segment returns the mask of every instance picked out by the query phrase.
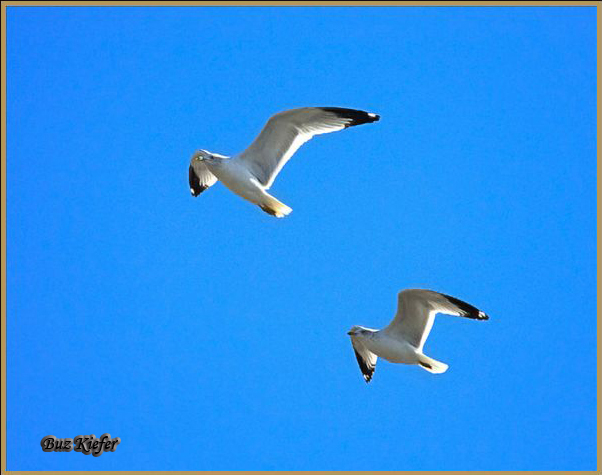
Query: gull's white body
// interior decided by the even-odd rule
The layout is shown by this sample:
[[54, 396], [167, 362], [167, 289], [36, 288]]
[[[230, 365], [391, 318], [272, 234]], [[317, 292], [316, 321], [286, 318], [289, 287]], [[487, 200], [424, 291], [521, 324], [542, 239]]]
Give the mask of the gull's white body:
[[418, 352], [416, 348], [406, 341], [393, 338], [384, 332], [376, 331], [362, 340], [367, 349], [382, 358], [393, 363], [415, 364], [419, 364], [420, 356], [421, 352]]
[[229, 189], [239, 196], [253, 203], [261, 206], [269, 196], [257, 179], [237, 156], [231, 159], [207, 161], [206, 165], [213, 175]]
[[485, 320], [489, 318], [486, 314], [467, 303], [450, 296], [435, 291], [420, 289], [408, 289], [398, 293], [398, 307], [396, 315], [391, 323], [385, 329], [377, 330], [354, 325], [349, 332], [357, 360], [365, 380], [369, 382], [373, 376], [378, 356], [393, 363], [400, 363], [414, 365], [419, 365], [431, 373], [444, 373], [449, 366], [424, 355], [423, 350], [424, 344], [431, 330], [437, 313], [443, 313], [480, 320]]
[[189, 176], [190, 190], [193, 196], [197, 196], [212, 185], [218, 180], [237, 195], [259, 206], [266, 212], [277, 217], [284, 217], [293, 210], [267, 193], [279, 172], [301, 145], [316, 135], [337, 131], [352, 126], [378, 121], [379, 115], [357, 110], [332, 107], [306, 107], [281, 112], [271, 117], [253, 143], [243, 152], [231, 158], [202, 150], [195, 152], [189, 165]]
[[265, 191], [267, 188], [263, 186], [244, 160], [239, 155], [232, 158], [214, 156], [212, 160], [207, 160], [203, 163], [211, 173], [229, 189], [239, 196], [261, 207], [264, 211], [277, 217], [284, 217], [290, 213], [292, 209], [282, 203]]

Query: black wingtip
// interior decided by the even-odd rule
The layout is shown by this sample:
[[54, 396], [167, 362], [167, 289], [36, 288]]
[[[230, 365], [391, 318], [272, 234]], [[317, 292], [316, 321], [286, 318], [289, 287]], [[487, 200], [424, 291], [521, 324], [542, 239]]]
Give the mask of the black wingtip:
[[204, 191], [209, 187], [207, 186], [201, 185], [199, 178], [195, 172], [193, 167], [189, 165], [189, 183], [191, 195], [194, 197], [198, 196]]
[[463, 301], [445, 294], [440, 294], [442, 295], [453, 304], [456, 306], [464, 313], [463, 317], [479, 320], [488, 320], [489, 316], [475, 307]]
[[370, 382], [373, 376], [375, 369], [375, 367], [371, 367], [366, 364], [366, 363], [360, 355], [354, 348], [354, 352], [359, 365], [361, 371], [366, 383]]
[[339, 117], [347, 119], [351, 121], [344, 126], [349, 127], [363, 124], [375, 122], [380, 120], [380, 116], [377, 114], [359, 110], [345, 108], [331, 107], [321, 107], [322, 110], [336, 114]]

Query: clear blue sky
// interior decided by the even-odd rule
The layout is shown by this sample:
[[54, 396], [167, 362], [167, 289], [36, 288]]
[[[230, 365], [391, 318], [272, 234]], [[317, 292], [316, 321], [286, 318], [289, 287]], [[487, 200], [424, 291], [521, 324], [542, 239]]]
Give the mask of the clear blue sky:
[[[596, 457], [596, 10], [589, 8], [21, 8], [8, 8], [7, 320], [8, 354], [8, 470], [212, 469], [595, 470]], [[245, 149], [273, 112], [309, 105], [352, 107], [380, 113], [382, 121], [315, 138], [300, 149], [276, 180], [272, 193], [295, 210], [288, 218], [276, 220], [218, 184], [197, 198], [190, 197], [187, 180], [189, 157], [198, 147], [230, 155]], [[435, 376], [419, 368], [379, 361], [372, 384], [364, 384], [346, 332], [353, 324], [381, 328], [394, 316], [397, 290], [410, 287], [432, 288], [471, 302], [492, 316], [487, 323], [439, 315], [424, 351], [451, 366], [447, 373]], [[39, 444], [43, 436], [72, 437], [107, 432], [122, 439], [116, 451], [96, 458], [78, 453], [43, 453]]]

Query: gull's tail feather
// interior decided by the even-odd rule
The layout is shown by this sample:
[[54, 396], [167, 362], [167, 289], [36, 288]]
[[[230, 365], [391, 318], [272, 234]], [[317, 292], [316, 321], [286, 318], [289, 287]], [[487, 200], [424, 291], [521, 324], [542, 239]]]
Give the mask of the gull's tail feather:
[[278, 200], [272, 196], [266, 193], [262, 200], [259, 204], [262, 210], [269, 214], [274, 216], [280, 218], [284, 217], [292, 212], [292, 209]]
[[419, 363], [423, 368], [432, 373], [437, 374], [444, 373], [448, 369], [448, 365], [433, 359], [425, 355], [419, 355]]

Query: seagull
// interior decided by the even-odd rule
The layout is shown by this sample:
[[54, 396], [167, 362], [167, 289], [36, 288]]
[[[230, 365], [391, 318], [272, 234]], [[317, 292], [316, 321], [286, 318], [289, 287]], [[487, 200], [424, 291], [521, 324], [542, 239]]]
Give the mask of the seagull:
[[349, 332], [353, 348], [361, 371], [366, 382], [370, 382], [374, 373], [377, 360], [379, 356], [393, 363], [401, 363], [413, 365], [419, 365], [431, 373], [444, 373], [448, 368], [447, 364], [437, 361], [423, 354], [423, 346], [432, 328], [436, 313], [442, 313], [479, 320], [489, 320], [488, 315], [473, 306], [456, 298], [435, 291], [422, 289], [407, 289], [399, 292], [397, 313], [391, 323], [381, 331], [360, 326], [353, 326]]
[[191, 194], [196, 197], [219, 180], [234, 193], [257, 205], [268, 214], [281, 218], [289, 214], [293, 210], [266, 192], [270, 188], [279, 172], [300, 146], [316, 135], [338, 131], [348, 127], [379, 121], [379, 115], [359, 110], [334, 107], [305, 107], [281, 112], [271, 117], [265, 125], [261, 132], [247, 149], [234, 157], [230, 157], [202, 150], [196, 151], [192, 156], [189, 168], [189, 181]]

